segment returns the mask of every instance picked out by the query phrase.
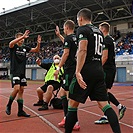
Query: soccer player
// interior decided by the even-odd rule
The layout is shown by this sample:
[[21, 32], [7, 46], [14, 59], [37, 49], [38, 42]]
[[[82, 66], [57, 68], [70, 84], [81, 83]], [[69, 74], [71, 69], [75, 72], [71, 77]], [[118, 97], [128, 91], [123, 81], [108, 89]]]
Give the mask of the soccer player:
[[[104, 44], [105, 46], [103, 50], [102, 60], [103, 70], [104, 68], [105, 80], [107, 92], [113, 85], [113, 84], [115, 76], [116, 71], [115, 58], [115, 51], [114, 44], [115, 44], [114, 40], [109, 34], [110, 25], [106, 22], [104, 22], [99, 25], [99, 28], [102, 32], [104, 36]], [[113, 103], [119, 110], [119, 120], [122, 119], [126, 110], [126, 107], [120, 104], [119, 102], [111, 92], [108, 92], [109, 101]], [[95, 121], [95, 124], [104, 124], [108, 123], [108, 121], [107, 116], [102, 116], [100, 120]]]
[[77, 56], [77, 62], [75, 76], [72, 81], [70, 85], [69, 92], [69, 101], [68, 112], [66, 116], [65, 131], [65, 133], [71, 133], [74, 126], [77, 120], [77, 109], [79, 105], [79, 103], [85, 103], [85, 102], [88, 97], [89, 96], [91, 100], [96, 100], [100, 109], [102, 110], [107, 117], [109, 121], [111, 127], [114, 133], [121, 133], [119, 124], [117, 116], [115, 112], [112, 108], [108, 102], [107, 92], [104, 80], [104, 74], [101, 61], [102, 52], [103, 36], [103, 35], [100, 30], [91, 23], [92, 14], [90, 10], [86, 8], [84, 8], [79, 11], [77, 15], [77, 19], [79, 27], [77, 30], [78, 47]]
[[9, 43], [10, 53], [10, 57], [11, 61], [10, 66], [11, 80], [12, 84], [12, 88], [14, 88], [9, 98], [8, 105], [7, 103], [6, 110], [6, 114], [9, 115], [11, 114], [11, 106], [16, 96], [17, 96], [18, 110], [18, 116], [30, 117], [30, 115], [26, 113], [23, 109], [23, 98], [24, 86], [27, 86], [27, 83], [25, 75], [26, 65], [26, 53], [29, 52], [39, 52], [41, 40], [41, 36], [39, 35], [38, 34], [37, 45], [35, 48], [31, 48], [27, 46], [23, 45], [24, 41], [24, 39], [28, 38], [29, 36], [30, 31], [28, 30], [26, 30], [24, 34], [22, 33], [18, 33], [15, 35], [15, 39], [13, 40]]
[[[67, 20], [64, 24], [64, 32], [66, 36], [64, 40], [64, 38], [60, 33], [59, 28], [60, 27], [56, 26], [56, 31], [55, 31], [57, 36], [59, 37], [64, 44], [64, 50], [63, 54], [61, 58], [61, 60], [57, 69], [55, 73], [54, 74], [57, 79], [57, 77], [60, 69], [64, 64], [64, 72], [65, 80], [65, 84], [62, 89], [61, 87], [60, 93], [62, 101], [64, 113], [64, 117], [65, 116], [61, 122], [57, 124], [61, 127], [63, 127], [65, 126], [65, 122], [66, 116], [68, 109], [68, 105], [67, 94], [69, 90], [69, 86], [73, 77], [74, 73], [75, 73], [76, 65], [76, 60], [75, 58], [77, 50], [77, 41], [75, 33], [74, 35], [75, 23], [71, 20]], [[75, 130], [79, 130], [80, 128], [80, 126], [77, 119], [77, 122], [74, 127], [73, 129]], [[64, 91], [63, 89], [64, 87]]]

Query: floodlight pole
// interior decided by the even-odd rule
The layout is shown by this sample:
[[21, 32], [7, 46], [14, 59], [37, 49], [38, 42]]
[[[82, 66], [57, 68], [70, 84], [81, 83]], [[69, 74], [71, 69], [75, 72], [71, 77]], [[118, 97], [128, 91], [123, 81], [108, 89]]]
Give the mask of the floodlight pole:
[[26, 0], [29, 1], [29, 6], [30, 4], [30, 0]]
[[3, 9], [3, 13], [5, 13], [5, 8], [1, 8]]

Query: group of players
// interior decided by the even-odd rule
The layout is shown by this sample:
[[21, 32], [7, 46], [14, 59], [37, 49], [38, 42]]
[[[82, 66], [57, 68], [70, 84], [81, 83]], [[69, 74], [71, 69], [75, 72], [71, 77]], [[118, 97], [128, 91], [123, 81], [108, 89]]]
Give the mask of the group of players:
[[[77, 28], [76, 34], [74, 33], [75, 29], [75, 23], [71, 20], [67, 20], [64, 24], [64, 32], [66, 36], [65, 39], [60, 33], [59, 27], [57, 25], [55, 31], [57, 36], [60, 38], [64, 45], [64, 51], [61, 59], [57, 56], [54, 57], [54, 59], [58, 58], [61, 61], [58, 61], [56, 69], [52, 75], [55, 81], [58, 80], [58, 76], [63, 66], [64, 68], [64, 80], [65, 82], [63, 86], [60, 90], [60, 95], [61, 95], [64, 113], [64, 117], [62, 121], [57, 125], [65, 127], [65, 133], [71, 133], [73, 129], [80, 129], [79, 121], [77, 114], [79, 103], [84, 103], [89, 96], [90, 100], [94, 100], [97, 101], [99, 108], [104, 112], [104, 116], [99, 120], [94, 122], [97, 124], [105, 123], [109, 123], [114, 133], [121, 133], [119, 122], [117, 116], [115, 112], [110, 105], [111, 101], [119, 110], [119, 120], [123, 117], [126, 109], [126, 107], [120, 104], [113, 94], [107, 91], [112, 87], [114, 81], [116, 69], [115, 62], [114, 41], [109, 34], [110, 25], [106, 22], [101, 23], [98, 28], [91, 23], [92, 17], [92, 12], [86, 8], [82, 8], [77, 14], [78, 30]], [[10, 96], [8, 103], [6, 107], [6, 112], [9, 116], [11, 113], [11, 107], [12, 103], [17, 95], [18, 109], [18, 116], [30, 117], [23, 109], [23, 96], [24, 86], [26, 86], [25, 68], [26, 64], [26, 52], [39, 52], [41, 40], [41, 36], [38, 34], [37, 45], [35, 48], [30, 48], [27, 46], [21, 45], [24, 43], [24, 39], [28, 38], [29, 32], [27, 29], [24, 34], [19, 33], [15, 35], [15, 39], [9, 43], [11, 62], [12, 86], [14, 89]], [[44, 86], [40, 88], [38, 92], [42, 94], [44, 90]], [[40, 108], [41, 111], [45, 108]], [[40, 61], [37, 63], [41, 65]], [[41, 97], [41, 98], [43, 102], [43, 97]], [[44, 105], [44, 101], [43, 103], [40, 105]], [[45, 90], [49, 88], [45, 88]]]

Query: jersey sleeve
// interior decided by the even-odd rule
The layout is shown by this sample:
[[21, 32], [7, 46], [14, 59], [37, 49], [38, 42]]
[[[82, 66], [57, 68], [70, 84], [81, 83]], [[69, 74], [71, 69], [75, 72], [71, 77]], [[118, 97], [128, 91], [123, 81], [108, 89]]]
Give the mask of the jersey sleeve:
[[64, 49], [67, 49], [65, 48], [70, 49], [71, 43], [70, 39], [66, 37], [64, 41]]
[[80, 27], [77, 29], [77, 33], [76, 34], [78, 42], [81, 40], [87, 40], [87, 35], [86, 31], [84, 27]]
[[108, 40], [106, 36], [104, 39], [103, 46], [103, 50], [108, 50], [109, 44], [110, 43], [109, 38]]
[[43, 69], [49, 70], [52, 65], [52, 63], [41, 63], [40, 67], [45, 68]]

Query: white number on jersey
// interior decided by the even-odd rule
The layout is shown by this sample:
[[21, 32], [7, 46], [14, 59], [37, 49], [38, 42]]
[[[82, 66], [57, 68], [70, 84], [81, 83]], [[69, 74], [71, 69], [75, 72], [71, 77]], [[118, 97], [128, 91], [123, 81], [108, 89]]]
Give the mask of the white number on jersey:
[[103, 37], [101, 35], [95, 34], [94, 33], [95, 39], [95, 54], [102, 55], [102, 47]]

